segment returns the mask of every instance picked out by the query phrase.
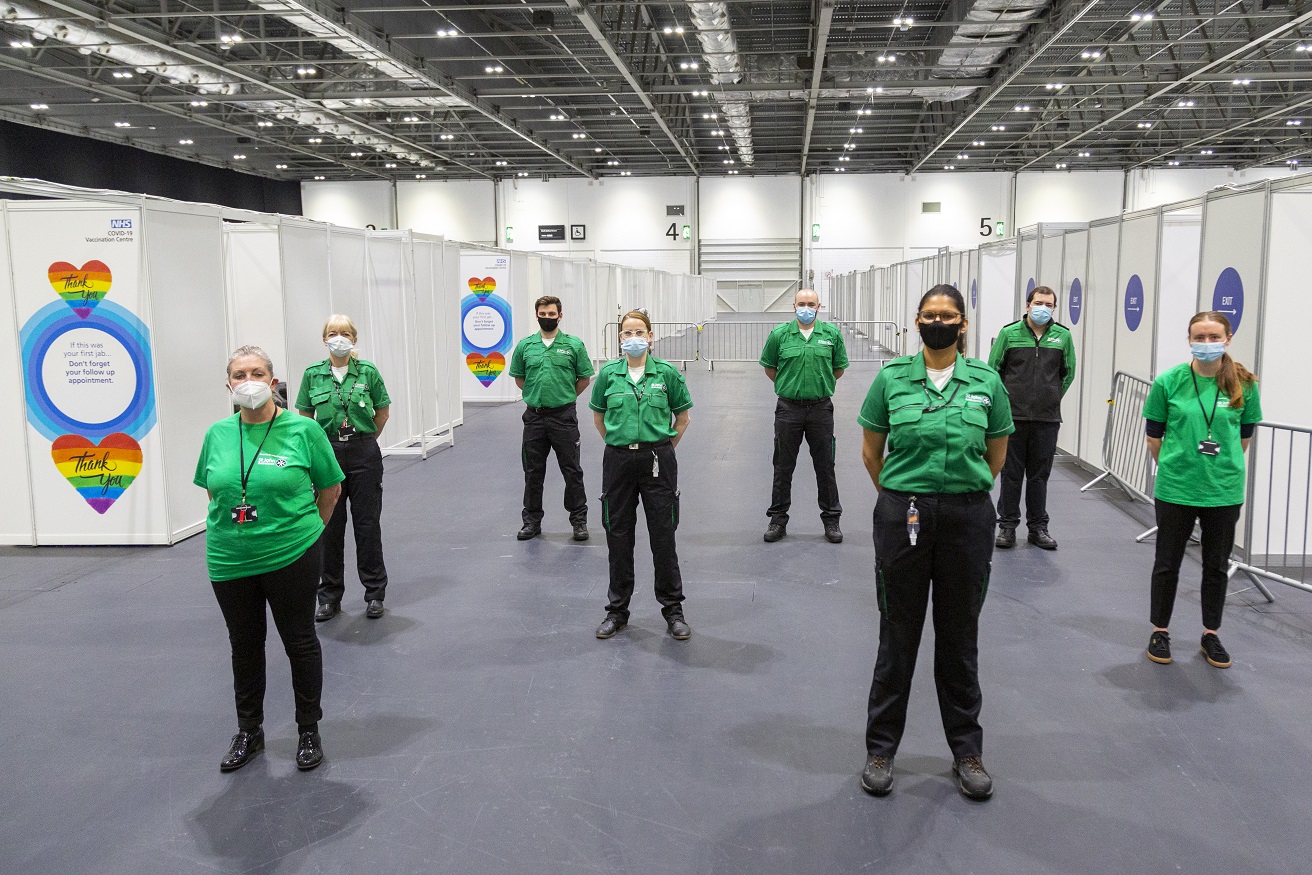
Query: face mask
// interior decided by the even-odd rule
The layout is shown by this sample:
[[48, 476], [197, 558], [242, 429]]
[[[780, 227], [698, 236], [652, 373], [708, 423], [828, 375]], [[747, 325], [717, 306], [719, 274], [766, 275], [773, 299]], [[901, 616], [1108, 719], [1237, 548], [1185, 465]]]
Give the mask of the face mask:
[[538, 317], [537, 321], [542, 331], [550, 333], [556, 331], [559, 323], [559, 318], [554, 318]]
[[1225, 353], [1225, 342], [1193, 342], [1191, 345], [1192, 356], [1202, 362], [1208, 363], [1216, 361], [1222, 357]]
[[944, 350], [954, 345], [957, 341], [961, 328], [960, 324], [949, 325], [939, 322], [926, 323], [918, 323], [919, 332], [925, 346], [930, 349], [937, 350]]
[[1029, 315], [1032, 322], [1039, 325], [1047, 325], [1052, 319], [1052, 309], [1044, 305], [1032, 305]]
[[629, 356], [634, 357], [640, 356], [647, 351], [649, 343], [648, 338], [636, 337], [631, 337], [622, 339], [621, 346], [624, 353]]
[[808, 325], [812, 324], [816, 318], [817, 314], [817, 310], [813, 308], [805, 306], [800, 306], [796, 308], [796, 315], [798, 320], [801, 324]]
[[326, 342], [328, 349], [335, 355], [340, 357], [345, 355], [354, 349], [354, 345], [349, 338], [340, 335], [336, 335], [329, 338]]
[[256, 380], [248, 380], [230, 388], [233, 402], [239, 406], [253, 410], [263, 407], [272, 398], [272, 389], [270, 384]]

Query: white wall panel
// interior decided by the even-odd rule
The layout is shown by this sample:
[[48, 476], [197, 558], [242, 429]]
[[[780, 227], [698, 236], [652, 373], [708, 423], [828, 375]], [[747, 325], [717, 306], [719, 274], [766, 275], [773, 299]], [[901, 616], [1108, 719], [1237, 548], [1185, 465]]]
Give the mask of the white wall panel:
[[1262, 274], [1266, 250], [1265, 228], [1268, 193], [1263, 189], [1243, 194], [1211, 198], [1204, 205], [1203, 232], [1199, 290], [1196, 311], [1217, 310], [1226, 314], [1235, 330], [1230, 353], [1241, 362], [1256, 361], [1262, 294]]
[[6, 482], [6, 499], [0, 502], [0, 544], [35, 544], [28, 440], [22, 360], [9, 254], [9, 218], [3, 204], [0, 208], [0, 307], [5, 315], [0, 318], [0, 345], [5, 351], [0, 354], [0, 452], [7, 461], [11, 472]]
[[300, 374], [291, 375], [287, 356], [286, 331], [282, 306], [283, 295], [279, 232], [275, 225], [228, 224], [224, 233], [227, 334], [226, 346], [230, 351], [242, 345], [258, 345], [270, 355], [278, 379], [290, 382], [289, 393], [293, 402]]
[[1191, 208], [1185, 211], [1167, 211], [1163, 213], [1160, 278], [1156, 318], [1157, 343], [1154, 375], [1191, 358], [1187, 339], [1188, 321], [1196, 312], [1202, 227], [1201, 222], [1201, 208]]
[[1116, 323], [1116, 369], [1149, 381], [1154, 377], [1154, 317], [1157, 299], [1157, 278], [1159, 259], [1160, 215], [1153, 213], [1124, 221], [1120, 243], [1118, 284], [1121, 301], [1120, 316]]
[[1305, 368], [1291, 365], [1307, 349], [1308, 279], [1308, 256], [1312, 251], [1312, 190], [1272, 192], [1267, 257], [1266, 289], [1261, 318], [1261, 344], [1256, 372], [1259, 378], [1265, 420], [1312, 428], [1312, 393], [1308, 390]]
[[494, 183], [490, 180], [408, 180], [396, 182], [398, 222], [400, 228], [472, 243], [495, 245], [501, 231], [496, 227]]
[[801, 231], [801, 182], [796, 176], [735, 176], [718, 178], [706, 178], [701, 181], [700, 235], [703, 240], [747, 240], [763, 238], [799, 238]]
[[1083, 427], [1081, 402], [1084, 390], [1083, 369], [1085, 365], [1087, 319], [1084, 319], [1084, 288], [1087, 283], [1088, 231], [1069, 231], [1060, 238], [1062, 258], [1060, 273], [1061, 286], [1053, 286], [1058, 296], [1058, 312], [1065, 315], [1060, 320], [1070, 329], [1076, 358], [1076, 378], [1063, 398], [1061, 408], [1063, 423], [1057, 444], [1065, 452], [1079, 454], [1079, 434]]
[[328, 356], [322, 338], [322, 327], [327, 316], [333, 313], [330, 291], [330, 260], [327, 256], [329, 241], [329, 226], [285, 219], [279, 227], [282, 257], [282, 278], [284, 319], [286, 324], [287, 367], [290, 395], [293, 401], [305, 369]]
[[986, 359], [1001, 328], [1015, 320], [1015, 291], [1017, 279], [1017, 252], [1014, 246], [1007, 244], [982, 247], [980, 257], [980, 280], [978, 290], [977, 322], [974, 333], [977, 339], [975, 350], [981, 358]]
[[1081, 417], [1083, 428], [1080, 437], [1079, 457], [1096, 468], [1103, 465], [1102, 445], [1115, 366], [1115, 341], [1118, 325], [1122, 320], [1122, 290], [1118, 284], [1119, 253], [1122, 222], [1113, 221], [1091, 227], [1089, 233], [1088, 277], [1084, 285], [1080, 321], [1087, 339], [1081, 372]]
[[392, 402], [388, 422], [381, 436], [381, 445], [385, 448], [410, 446], [421, 439], [416, 353], [412, 347], [416, 320], [412, 273], [409, 260], [408, 231], [369, 235], [366, 250], [367, 309], [370, 332], [366, 346], [364, 335], [360, 339], [360, 355], [378, 366]]
[[1018, 174], [1016, 188], [1016, 221], [1019, 228], [1041, 223], [1085, 222], [1120, 214], [1122, 207], [1123, 174], [1119, 171], [1062, 172], [1053, 171]]

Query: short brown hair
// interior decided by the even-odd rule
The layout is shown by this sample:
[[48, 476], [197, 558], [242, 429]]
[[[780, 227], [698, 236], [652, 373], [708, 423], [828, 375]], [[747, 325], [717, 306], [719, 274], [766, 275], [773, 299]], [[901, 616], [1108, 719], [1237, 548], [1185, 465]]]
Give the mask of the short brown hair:
[[1055, 304], [1058, 300], [1056, 292], [1052, 288], [1042, 285], [1037, 285], [1027, 293], [1026, 304], [1032, 303], [1034, 298], [1038, 295], [1052, 295]]
[[644, 312], [637, 310], [631, 310], [622, 317], [620, 321], [621, 329], [624, 322], [632, 318], [638, 319], [644, 323], [648, 332], [652, 332], [652, 325], [648, 315]]
[[554, 305], [557, 309], [558, 313], [563, 313], [563, 309], [559, 297], [548, 295], [544, 295], [536, 300], [534, 308], [534, 314], [541, 308]]

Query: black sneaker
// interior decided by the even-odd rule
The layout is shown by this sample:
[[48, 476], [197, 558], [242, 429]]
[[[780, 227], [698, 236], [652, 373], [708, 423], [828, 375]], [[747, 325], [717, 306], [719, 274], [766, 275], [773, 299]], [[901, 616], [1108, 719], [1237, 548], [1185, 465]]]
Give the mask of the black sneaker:
[[1148, 659], [1160, 664], [1171, 664], [1171, 660], [1169, 632], [1155, 630], [1151, 636], [1147, 651]]
[[1016, 542], [1015, 531], [1015, 527], [1000, 527], [995, 540], [995, 547], [1002, 549], [1007, 549], [1014, 548]]
[[764, 534], [764, 541], [768, 543], [776, 542], [783, 538], [786, 534], [786, 525], [771, 522]]
[[1205, 633], [1201, 639], [1200, 649], [1204, 654], [1209, 664], [1217, 668], [1224, 669], [1231, 666], [1231, 658], [1219, 640], [1218, 636], [1214, 633]]
[[991, 797], [993, 790], [993, 781], [983, 766], [980, 756], [967, 756], [958, 758], [954, 761], [953, 770], [961, 793], [969, 798], [976, 800], [985, 800]]
[[581, 542], [589, 540], [589, 531], [585, 522], [582, 522], [573, 524], [573, 540]]
[[862, 789], [876, 796], [885, 796], [891, 792], [893, 785], [893, 758], [876, 755], [870, 755], [860, 778]]
[[824, 522], [825, 537], [831, 543], [842, 543], [843, 537], [838, 520], [830, 520]]

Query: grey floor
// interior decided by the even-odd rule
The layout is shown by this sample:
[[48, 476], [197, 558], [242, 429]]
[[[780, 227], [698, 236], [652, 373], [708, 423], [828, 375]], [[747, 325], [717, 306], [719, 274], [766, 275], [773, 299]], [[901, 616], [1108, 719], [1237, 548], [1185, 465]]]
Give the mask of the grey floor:
[[[679, 539], [692, 640], [669, 639], [650, 591], [650, 561], [642, 558], [631, 628], [609, 642], [594, 639], [607, 587], [605, 538], [569, 542], [558, 473], [550, 472], [545, 537], [519, 544], [518, 406], [470, 408], [456, 446], [427, 461], [389, 459], [384, 527], [391, 580], [386, 618], [369, 622], [354, 582], [344, 615], [320, 627], [325, 651], [325, 766], [298, 774], [288, 670], [276, 638], [270, 641], [269, 750], [241, 772], [222, 776], [216, 766], [235, 724], [225, 628], [204, 573], [202, 537], [168, 548], [0, 550], [0, 873], [383, 872], [1141, 872], [1242, 873], [1307, 871], [1312, 845], [1306, 814], [1311, 766], [1312, 597], [1284, 588], [1270, 607], [1246, 593], [1231, 597], [1223, 633], [1235, 667], [1218, 672], [1198, 656], [1197, 564], [1188, 559], [1174, 626], [1178, 661], [1167, 668], [1144, 659], [1150, 544], [1135, 544], [1144, 513], [1106, 490], [1079, 494], [1084, 473], [1060, 463], [1051, 483], [1056, 554], [1025, 547], [997, 555], [981, 635], [986, 761], [998, 784], [993, 801], [973, 804], [955, 792], [934, 698], [928, 630], [892, 796], [878, 800], [860, 792], [865, 702], [877, 641], [869, 520], [875, 494], [859, 462], [856, 411], [875, 371], [860, 364], [839, 384], [839, 462], [846, 543], [824, 542], [808, 467], [798, 468], [794, 526], [780, 544], [761, 543], [770, 486], [771, 392], [757, 366], [688, 370], [696, 410], [680, 455], [683, 516]], [[583, 430], [589, 495], [599, 493], [600, 438]]]

